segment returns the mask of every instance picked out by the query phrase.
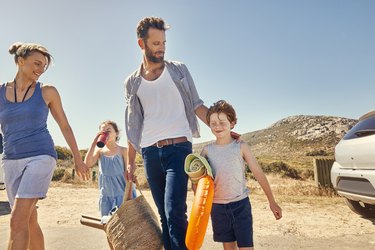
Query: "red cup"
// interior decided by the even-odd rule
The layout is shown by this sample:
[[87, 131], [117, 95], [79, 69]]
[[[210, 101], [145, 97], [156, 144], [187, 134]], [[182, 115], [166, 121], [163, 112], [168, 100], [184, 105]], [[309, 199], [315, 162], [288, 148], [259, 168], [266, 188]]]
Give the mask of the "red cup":
[[96, 146], [97, 144], [97, 147], [102, 148], [105, 146], [109, 133], [107, 132], [102, 132], [98, 138], [97, 142]]

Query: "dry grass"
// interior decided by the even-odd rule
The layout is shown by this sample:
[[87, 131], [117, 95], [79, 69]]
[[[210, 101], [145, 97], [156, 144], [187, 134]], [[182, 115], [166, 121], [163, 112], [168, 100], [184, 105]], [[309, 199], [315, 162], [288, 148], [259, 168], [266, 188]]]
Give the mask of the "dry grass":
[[312, 156], [303, 156], [299, 155], [294, 157], [292, 155], [284, 156], [277, 156], [273, 155], [271, 156], [263, 155], [258, 157], [257, 158], [257, 159], [259, 163], [270, 164], [273, 162], [284, 162], [291, 167], [298, 170], [302, 172], [308, 170], [313, 170], [313, 161], [314, 157]]
[[[267, 178], [270, 184], [276, 200], [284, 202], [297, 203], [306, 203], [321, 206], [332, 204], [343, 203], [342, 199], [335, 192], [335, 191], [329, 188], [322, 188], [315, 185], [314, 181], [310, 179], [306, 180], [297, 180], [289, 178], [281, 177], [275, 174], [268, 174]], [[69, 183], [74, 187], [81, 188], [98, 187], [97, 178], [94, 182], [93, 180], [85, 181], [78, 177], [72, 178], [72, 169], [66, 169], [65, 174], [59, 182], [54, 181], [51, 186], [59, 186], [59, 183]], [[267, 199], [262, 189], [257, 181], [253, 179], [249, 179], [248, 184], [251, 191], [251, 196], [256, 196], [263, 201]], [[148, 184], [145, 176], [143, 167], [138, 167], [135, 173], [141, 189], [149, 189]], [[190, 189], [190, 183], [189, 185], [189, 191]]]
[[[66, 168], [64, 169], [58, 167], [55, 170], [53, 178], [52, 186], [58, 186], [60, 182], [61, 183], [65, 183], [72, 184], [72, 186], [79, 187], [97, 187], [98, 185], [97, 178], [98, 174], [98, 170], [94, 168], [93, 168], [91, 172], [91, 176], [90, 180], [85, 181], [81, 178], [76, 175], [76, 172], [74, 177], [73, 175], [73, 168]], [[95, 180], [92, 179], [94, 170], [96, 172], [96, 176]], [[61, 177], [60, 174], [63, 169], [64, 174]]]
[[[276, 175], [267, 175], [267, 178], [271, 186], [271, 188], [276, 199], [284, 202], [299, 203], [303, 202], [306, 203], [320, 205], [342, 203], [342, 198], [340, 198], [334, 190], [330, 188], [324, 188], [316, 186], [313, 180], [296, 180], [288, 178], [282, 178]], [[252, 195], [263, 196], [266, 201], [266, 197], [262, 189], [259, 184], [256, 180], [250, 179], [248, 183]]]
[[[98, 185], [99, 168], [96, 166], [91, 169], [90, 180], [86, 180], [86, 181], [83, 180], [75, 174], [75, 176], [73, 176], [73, 168], [65, 168], [57, 167], [55, 170], [53, 180], [53, 184], [54, 182], [57, 186], [57, 183], [67, 183], [72, 184], [76, 186], [91, 187], [97, 187]], [[149, 187], [144, 172], [144, 168], [139, 166], [136, 170], [135, 174], [137, 177], [137, 179], [141, 189], [148, 189]], [[62, 176], [61, 172], [63, 172]]]

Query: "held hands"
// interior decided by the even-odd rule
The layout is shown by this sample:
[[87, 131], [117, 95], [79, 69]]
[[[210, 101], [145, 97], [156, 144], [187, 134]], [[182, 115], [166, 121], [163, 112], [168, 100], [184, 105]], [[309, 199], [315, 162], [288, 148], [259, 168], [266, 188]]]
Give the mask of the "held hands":
[[278, 220], [282, 218], [282, 210], [276, 202], [272, 202], [274, 203], [270, 203], [270, 208], [274, 215], [277, 221]]
[[84, 180], [89, 180], [90, 176], [90, 173], [89, 168], [83, 161], [79, 161], [75, 163], [75, 168], [77, 175], [83, 179]]

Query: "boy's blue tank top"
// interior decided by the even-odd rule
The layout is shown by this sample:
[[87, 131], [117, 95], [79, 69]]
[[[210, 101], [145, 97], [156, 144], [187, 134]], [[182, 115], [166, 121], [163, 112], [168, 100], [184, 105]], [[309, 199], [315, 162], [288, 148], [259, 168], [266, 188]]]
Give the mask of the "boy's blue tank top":
[[41, 155], [49, 155], [57, 159], [57, 156], [52, 138], [47, 128], [47, 120], [49, 109], [44, 100], [42, 94], [41, 85], [38, 81], [35, 87], [35, 91], [31, 97], [23, 102], [15, 103], [6, 99], [6, 84], [2, 84], [0, 87], [0, 123], [3, 136], [3, 159], [19, 159]]

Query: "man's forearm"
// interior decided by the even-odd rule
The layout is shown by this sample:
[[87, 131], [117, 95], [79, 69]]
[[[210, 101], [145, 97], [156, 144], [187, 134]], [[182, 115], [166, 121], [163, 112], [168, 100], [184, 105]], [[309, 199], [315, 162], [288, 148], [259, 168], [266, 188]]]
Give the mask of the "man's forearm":
[[136, 151], [131, 143], [128, 140], [128, 164], [133, 164], [135, 163], [136, 155]]
[[195, 111], [196, 116], [197, 115], [199, 119], [207, 125], [208, 125], [207, 118], [208, 108], [204, 105], [199, 106]]

